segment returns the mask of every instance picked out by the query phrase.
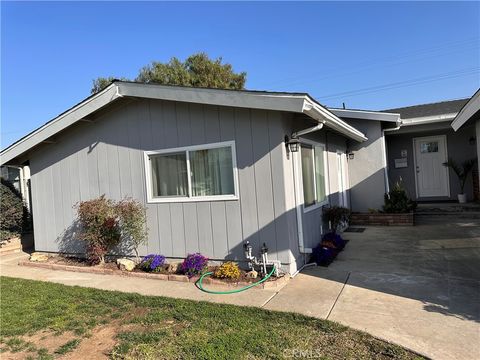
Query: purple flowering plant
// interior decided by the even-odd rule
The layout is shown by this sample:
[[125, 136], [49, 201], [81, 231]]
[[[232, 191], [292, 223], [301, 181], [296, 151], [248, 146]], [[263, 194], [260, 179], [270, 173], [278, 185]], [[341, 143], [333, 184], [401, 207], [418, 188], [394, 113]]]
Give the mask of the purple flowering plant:
[[146, 256], [145, 256], [140, 263], [139, 267], [143, 270], [149, 272], [157, 272], [161, 271], [166, 263], [166, 259], [165, 256], [156, 254], [150, 254]]
[[193, 254], [189, 254], [184, 260], [181, 266], [183, 272], [190, 277], [201, 273], [207, 269], [208, 262], [208, 258], [199, 253], [195, 253]]

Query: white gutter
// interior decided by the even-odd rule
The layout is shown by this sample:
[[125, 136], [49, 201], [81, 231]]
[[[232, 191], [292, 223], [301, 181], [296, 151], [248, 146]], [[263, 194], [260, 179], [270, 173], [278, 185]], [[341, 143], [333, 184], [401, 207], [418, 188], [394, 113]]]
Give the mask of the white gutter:
[[334, 114], [342, 118], [350, 118], [355, 119], [370, 120], [392, 122], [398, 122], [400, 115], [397, 113], [389, 113], [377, 111], [357, 110], [347, 109], [331, 108], [327, 108]]
[[320, 122], [323, 122], [327, 126], [341, 133], [347, 137], [362, 143], [368, 139], [364, 134], [352, 126], [343, 121], [334, 114], [316, 103], [312, 100], [307, 98], [304, 103], [303, 110], [302, 112], [314, 119]]
[[453, 120], [456, 117], [457, 113], [449, 113], [447, 114], [442, 114], [438, 115], [421, 117], [402, 119], [402, 125], [405, 126], [410, 126], [417, 125], [434, 123]]

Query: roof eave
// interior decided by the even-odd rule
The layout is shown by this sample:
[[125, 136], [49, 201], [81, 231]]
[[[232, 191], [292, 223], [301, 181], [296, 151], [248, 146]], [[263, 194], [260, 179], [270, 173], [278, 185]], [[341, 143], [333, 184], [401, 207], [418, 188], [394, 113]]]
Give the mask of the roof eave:
[[363, 142], [369, 139], [361, 132], [348, 124], [339, 118], [334, 114], [311, 99], [306, 98], [304, 107], [303, 112], [309, 116], [317, 120], [317, 121], [325, 123], [326, 126], [331, 128], [346, 136], [347, 137], [359, 142]]
[[402, 119], [403, 125], [406, 126], [411, 126], [418, 125], [429, 124], [448, 121], [454, 119], [457, 114], [458, 113], [446, 113], [448, 114], [443, 114], [430, 116], [420, 117]]
[[110, 103], [116, 99], [123, 96], [119, 93], [116, 84], [112, 84], [97, 94], [88, 98], [64, 113], [58, 116], [6, 148], [0, 152], [0, 164], [3, 165], [28, 151], [35, 146], [45, 141], [52, 136], [68, 127], [97, 110]]
[[381, 121], [388, 122], [400, 123], [401, 122], [400, 118], [400, 114], [396, 113], [379, 112], [375, 111], [359, 110], [344, 109], [334, 108], [330, 108], [328, 110], [337, 116], [347, 118], [367, 120]]
[[6, 164], [17, 158], [61, 131], [107, 105], [118, 98], [125, 97], [132, 97], [213, 105], [299, 113], [304, 113], [316, 120], [324, 123], [329, 127], [357, 141], [364, 141], [368, 139], [362, 133], [346, 123], [305, 94], [277, 94], [258, 92], [242, 92], [240, 97], [238, 92], [226, 90], [189, 88], [190, 87], [176, 87], [157, 85], [147, 85], [135, 83], [115, 82], [97, 94], [91, 96], [19, 140], [0, 152], [0, 164]]
[[122, 82], [117, 82], [121, 94], [127, 96], [154, 99], [211, 105], [280, 111], [296, 112], [301, 113], [305, 95], [299, 94], [277, 94], [257, 92], [241, 92], [228, 90], [188, 87], [179, 87], [150, 84], [146, 87], [145, 84]]

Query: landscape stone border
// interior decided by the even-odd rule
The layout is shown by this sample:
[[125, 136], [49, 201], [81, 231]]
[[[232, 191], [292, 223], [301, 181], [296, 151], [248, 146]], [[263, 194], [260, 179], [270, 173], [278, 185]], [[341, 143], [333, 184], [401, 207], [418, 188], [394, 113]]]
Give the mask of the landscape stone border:
[[359, 225], [382, 226], [414, 226], [414, 213], [412, 212], [410, 213], [400, 213], [396, 214], [382, 213], [352, 213], [350, 219], [350, 225]]
[[[85, 273], [90, 273], [108, 275], [118, 275], [132, 277], [169, 281], [186, 282], [195, 283], [199, 278], [199, 276], [195, 276], [190, 278], [188, 276], [179, 274], [159, 274], [143, 272], [135, 272], [123, 271], [119, 269], [111, 269], [92, 266], [79, 266], [59, 264], [54, 264], [46, 262], [35, 262], [28, 260], [19, 261], [19, 266], [23, 266], [53, 270], [58, 270]], [[227, 282], [209, 277], [203, 279], [203, 284], [219, 285], [231, 287], [243, 287], [251, 284], [252, 283], [242, 281], [236, 282]], [[257, 288], [266, 289], [279, 288], [284, 286], [289, 281], [289, 276], [285, 275], [272, 281], [267, 281], [256, 286]]]

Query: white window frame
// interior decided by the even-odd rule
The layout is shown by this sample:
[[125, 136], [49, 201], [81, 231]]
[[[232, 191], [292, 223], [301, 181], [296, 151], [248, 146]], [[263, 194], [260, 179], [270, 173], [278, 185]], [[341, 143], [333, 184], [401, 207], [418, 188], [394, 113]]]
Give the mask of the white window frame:
[[[238, 173], [236, 157], [235, 141], [224, 141], [226, 142], [221, 142], [189, 146], [150, 151], [144, 151], [144, 160], [146, 184], [147, 203], [177, 203], [192, 202], [215, 201], [239, 200]], [[189, 153], [193, 151], [222, 148], [225, 147], [231, 147], [234, 188], [234, 194], [222, 195], [198, 196], [192, 196], [191, 191], [191, 175]], [[153, 197], [152, 190], [152, 177], [150, 161], [150, 156], [155, 155], [159, 155], [180, 152], [185, 152], [186, 158], [188, 188], [187, 196], [171, 196]]]
[[[300, 168], [301, 168], [301, 159], [302, 144], [307, 145], [314, 147], [323, 147], [324, 164], [325, 184], [325, 193], [326, 199], [321, 202], [317, 202], [316, 182], [315, 171], [313, 172], [314, 178], [314, 189], [315, 203], [307, 206], [303, 202], [303, 209], [304, 213], [309, 213], [307, 212], [313, 211], [322, 207], [329, 204], [329, 180], [328, 154], [326, 144], [303, 138], [300, 138], [300, 154], [299, 158]], [[304, 199], [303, 184], [303, 170], [301, 169], [300, 174], [300, 179], [302, 199]], [[315, 169], [315, 154], [312, 159], [313, 163], [313, 169]]]

